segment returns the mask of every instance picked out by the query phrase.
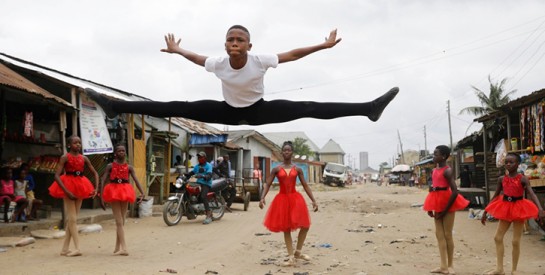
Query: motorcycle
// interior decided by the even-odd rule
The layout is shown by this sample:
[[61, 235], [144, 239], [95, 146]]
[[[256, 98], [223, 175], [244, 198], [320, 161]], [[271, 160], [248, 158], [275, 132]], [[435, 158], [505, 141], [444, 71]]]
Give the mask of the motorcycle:
[[[200, 198], [201, 189], [199, 184], [189, 182], [190, 177], [182, 176], [176, 180], [175, 185], [176, 192], [174, 196], [169, 197], [163, 208], [163, 219], [168, 226], [172, 226], [178, 224], [184, 215], [190, 220], [194, 219], [199, 215], [206, 215], [204, 205]], [[212, 186], [207, 195], [210, 209], [212, 213], [212, 221], [220, 220], [223, 216], [225, 211], [226, 205], [224, 198], [221, 193], [228, 185], [226, 178], [220, 178], [212, 181]]]

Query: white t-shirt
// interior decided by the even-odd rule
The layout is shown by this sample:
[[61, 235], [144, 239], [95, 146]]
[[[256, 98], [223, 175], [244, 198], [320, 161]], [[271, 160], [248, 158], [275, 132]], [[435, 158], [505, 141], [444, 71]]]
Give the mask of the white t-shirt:
[[223, 96], [226, 103], [233, 107], [238, 108], [248, 107], [263, 98], [264, 94], [264, 76], [268, 68], [276, 68], [279, 62], [277, 54], [264, 54], [254, 55], [248, 54], [248, 58], [247, 62], [243, 68], [236, 70], [231, 67], [228, 56], [220, 57], [210, 57], [205, 60], [205, 70], [212, 72], [221, 80]]

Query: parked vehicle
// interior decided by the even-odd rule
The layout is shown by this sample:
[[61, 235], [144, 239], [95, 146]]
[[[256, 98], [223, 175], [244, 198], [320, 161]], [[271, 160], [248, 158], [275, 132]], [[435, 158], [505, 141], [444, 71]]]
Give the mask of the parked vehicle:
[[389, 181], [390, 184], [395, 183], [401, 183], [402, 181], [401, 177], [399, 175], [395, 174], [390, 174], [388, 175]]
[[379, 182], [380, 180], [380, 175], [377, 173], [375, 173], [371, 175], [371, 182]]
[[348, 180], [348, 171], [349, 167], [345, 165], [337, 163], [329, 162], [328, 162], [325, 167], [323, 173], [323, 180], [324, 184], [330, 185], [335, 184], [336, 186], [343, 187], [345, 186]]
[[[194, 219], [199, 215], [206, 215], [203, 203], [200, 198], [200, 185], [198, 184], [189, 182], [189, 177], [181, 176], [175, 181], [176, 193], [174, 196], [169, 197], [163, 208], [163, 219], [167, 225], [172, 226], [178, 224], [181, 220], [184, 215], [190, 220]], [[212, 181], [212, 186], [207, 196], [208, 198], [210, 210], [212, 211], [212, 220], [220, 220], [224, 215], [226, 204], [221, 192], [227, 187], [227, 180], [224, 178], [220, 178]]]

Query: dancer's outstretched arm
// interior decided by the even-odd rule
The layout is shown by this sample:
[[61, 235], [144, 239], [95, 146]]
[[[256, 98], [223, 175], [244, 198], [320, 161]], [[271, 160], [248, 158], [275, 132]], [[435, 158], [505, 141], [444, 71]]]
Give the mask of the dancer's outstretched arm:
[[335, 29], [330, 32], [328, 39], [327, 37], [324, 42], [317, 45], [306, 47], [296, 49], [283, 53], [278, 54], [279, 63], [283, 63], [297, 60], [310, 54], [316, 52], [320, 50], [331, 48], [338, 44], [342, 39], [340, 38], [336, 38], [337, 34], [337, 30]]
[[176, 40], [174, 34], [168, 33], [170, 34], [165, 35], [165, 40], [167, 47], [168, 48], [162, 49], [161, 48], [161, 52], [171, 53], [175, 53], [180, 55], [184, 57], [190, 61], [198, 65], [203, 66], [204, 66], [205, 62], [205, 60], [209, 57], [201, 55], [182, 48], [180, 46], [181, 39]]

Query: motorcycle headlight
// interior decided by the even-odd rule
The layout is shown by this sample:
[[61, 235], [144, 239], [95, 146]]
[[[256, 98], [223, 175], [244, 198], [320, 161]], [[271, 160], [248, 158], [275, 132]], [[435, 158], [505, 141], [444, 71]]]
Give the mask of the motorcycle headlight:
[[175, 183], [176, 184], [174, 184], [176, 188], [181, 188], [183, 184], [183, 180], [180, 178], [178, 178]]

